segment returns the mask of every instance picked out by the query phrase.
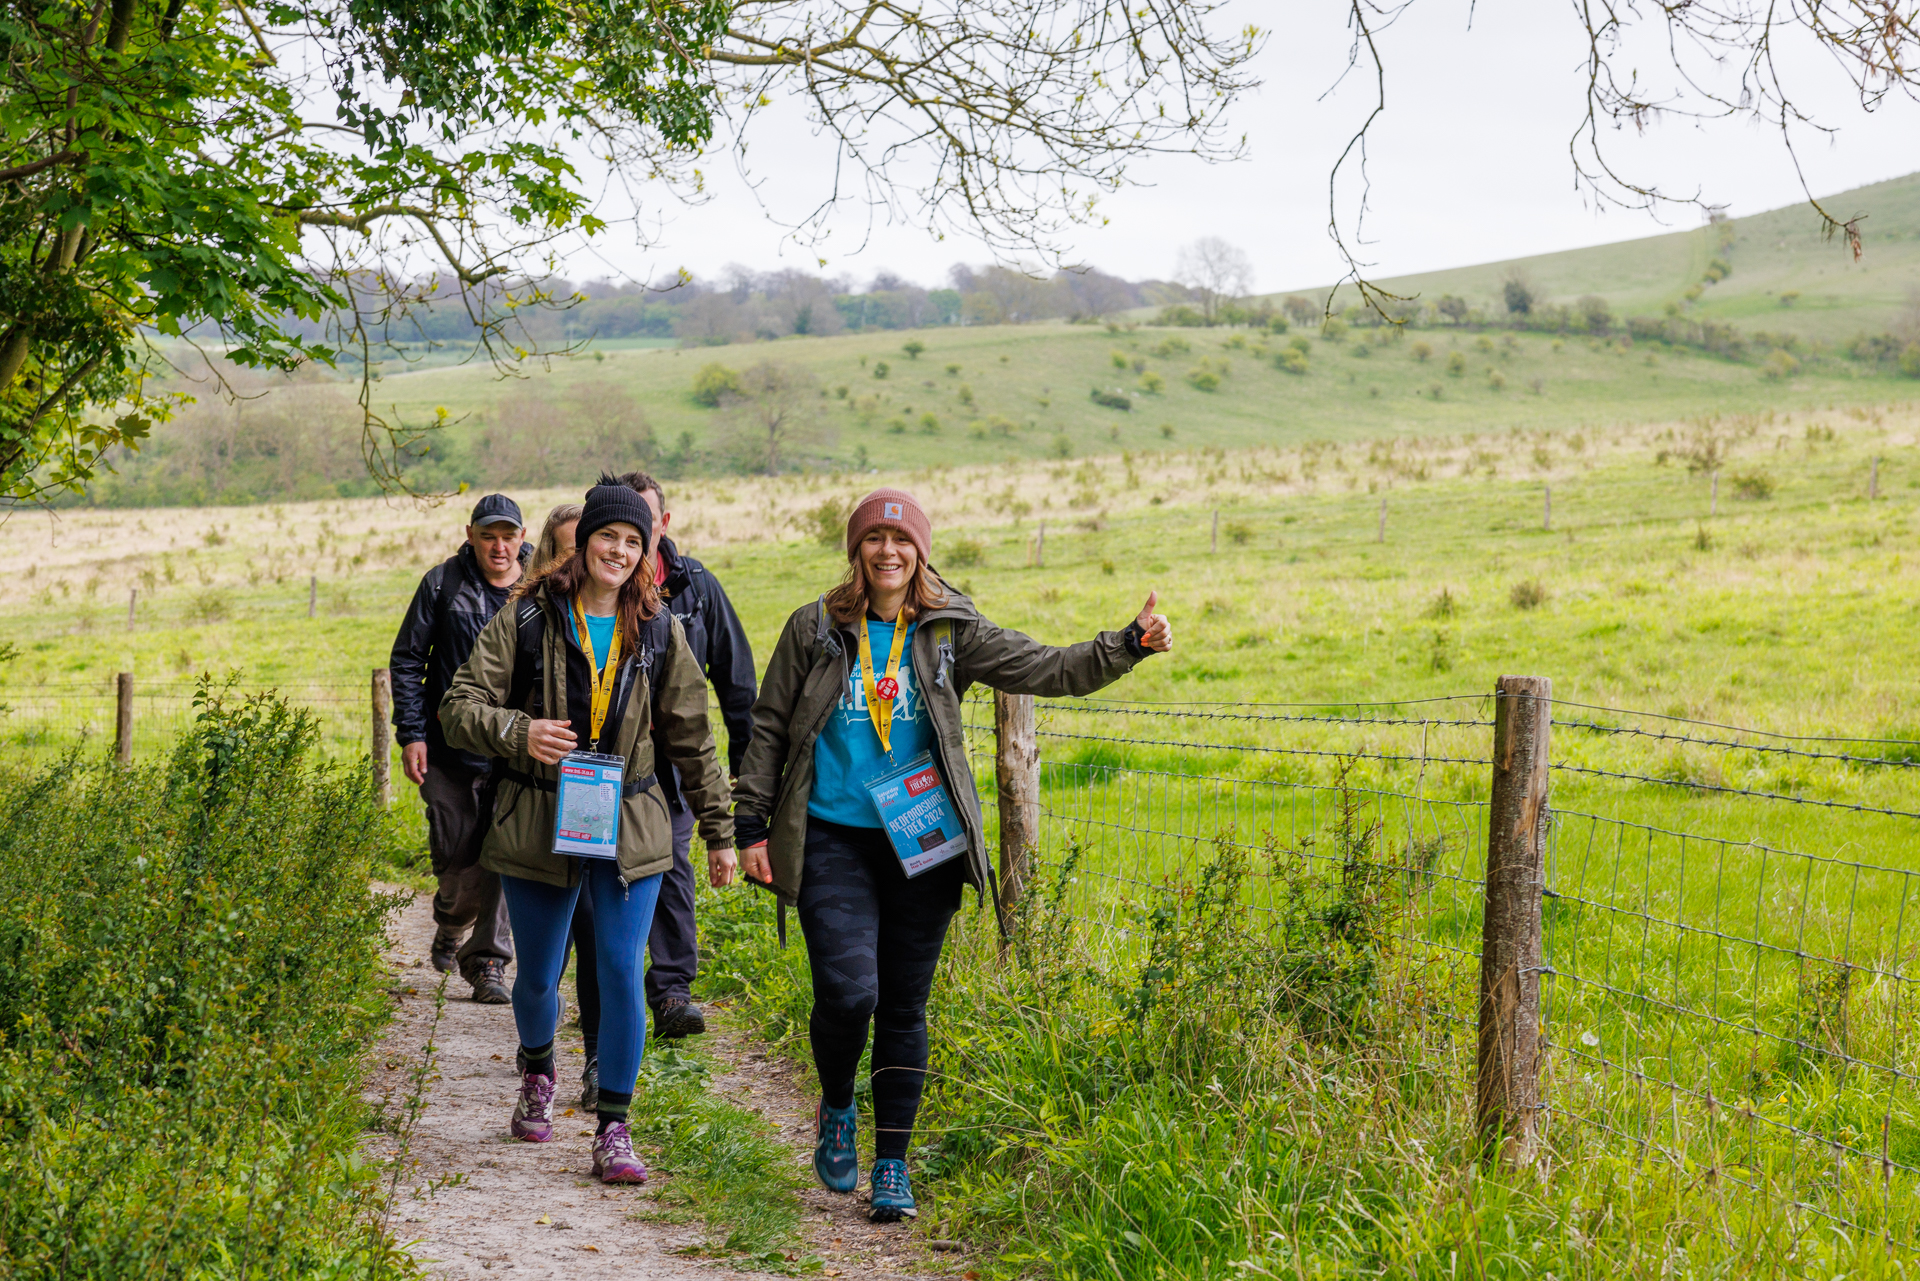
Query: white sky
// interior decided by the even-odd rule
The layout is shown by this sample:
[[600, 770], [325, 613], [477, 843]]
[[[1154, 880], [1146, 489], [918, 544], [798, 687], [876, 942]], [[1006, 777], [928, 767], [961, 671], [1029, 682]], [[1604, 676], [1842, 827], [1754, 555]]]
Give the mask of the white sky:
[[[1584, 109], [1584, 35], [1571, 5], [1528, 0], [1481, 0], [1471, 14], [1467, 0], [1424, 0], [1380, 40], [1388, 71], [1388, 112], [1376, 126], [1371, 150], [1372, 210], [1367, 226], [1373, 275], [1388, 276], [1614, 241], [1697, 224], [1699, 215], [1687, 207], [1670, 208], [1662, 215], [1598, 208], [1575, 185], [1567, 147]], [[1327, 234], [1327, 171], [1371, 102], [1372, 76], [1363, 68], [1326, 96], [1346, 61], [1345, 4], [1239, 0], [1227, 17], [1277, 27], [1255, 69], [1265, 86], [1238, 105], [1231, 122], [1248, 136], [1249, 159], [1216, 167], [1178, 156], [1143, 161], [1133, 171], [1147, 186], [1113, 195], [1103, 206], [1109, 225], [1079, 229], [1070, 238], [1081, 260], [1127, 278], [1169, 277], [1178, 246], [1200, 235], [1220, 235], [1252, 255], [1261, 292], [1328, 283], [1342, 271]], [[713, 199], [695, 209], [666, 205], [642, 212], [659, 237], [652, 249], [637, 248], [631, 227], [615, 226], [586, 251], [569, 254], [562, 270], [578, 281], [616, 273], [655, 278], [681, 266], [706, 276], [735, 261], [759, 269], [817, 266], [864, 281], [883, 267], [931, 286], [954, 261], [987, 261], [984, 247], [952, 238], [940, 243], [911, 225], [868, 227], [865, 209], [849, 205], [820, 254], [790, 242], [769, 214], [796, 218], [816, 201], [833, 152], [825, 141], [810, 137], [797, 109], [755, 137], [748, 158], [758, 200], [729, 158], [715, 155], [705, 167]], [[1642, 135], [1612, 134], [1613, 160], [1633, 179], [1728, 206], [1734, 217], [1794, 203], [1801, 192], [1778, 133], [1740, 120], [1705, 125], [1669, 118]], [[1806, 48], [1785, 52], [1797, 91], [1838, 136], [1800, 135], [1801, 162], [1812, 190], [1822, 195], [1920, 170], [1920, 106], [1900, 97], [1869, 116], [1825, 55]], [[1622, 68], [1661, 71], [1663, 52], [1650, 44], [1622, 55]]]

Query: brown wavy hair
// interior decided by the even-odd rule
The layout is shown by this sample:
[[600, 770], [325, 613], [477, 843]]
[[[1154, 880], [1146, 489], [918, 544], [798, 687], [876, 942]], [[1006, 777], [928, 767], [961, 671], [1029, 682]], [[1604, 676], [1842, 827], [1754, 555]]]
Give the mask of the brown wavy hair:
[[537, 574], [558, 559], [557, 533], [559, 526], [577, 522], [585, 511], [581, 503], [566, 503], [555, 506], [549, 513], [545, 521], [528, 568], [530, 573]]
[[[658, 592], [654, 557], [642, 556], [635, 570], [620, 588], [616, 600], [616, 616], [623, 652], [629, 655], [639, 654], [642, 645], [641, 624], [658, 613], [662, 602]], [[516, 600], [532, 596], [536, 589], [544, 589], [549, 598], [570, 618], [573, 600], [588, 574], [585, 562], [586, 542], [579, 542], [571, 556], [551, 563], [524, 577], [514, 590], [511, 599]]]
[[[864, 568], [856, 547], [843, 580], [825, 595], [825, 604], [830, 616], [837, 625], [848, 627], [868, 613], [869, 597]], [[920, 612], [945, 606], [948, 599], [944, 583], [926, 561], [917, 564], [915, 576], [901, 611], [905, 621], [911, 623]]]

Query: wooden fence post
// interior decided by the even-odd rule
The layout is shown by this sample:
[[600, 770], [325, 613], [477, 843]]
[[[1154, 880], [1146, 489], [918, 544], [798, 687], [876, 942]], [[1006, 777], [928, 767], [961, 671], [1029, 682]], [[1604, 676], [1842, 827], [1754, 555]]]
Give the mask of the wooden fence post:
[[1711, 474], [1710, 507], [1710, 517], [1717, 517], [1717, 500], [1719, 471], [1715, 468]]
[[1551, 532], [1552, 513], [1551, 490], [1550, 483], [1544, 487], [1543, 531]]
[[1878, 469], [1879, 459], [1876, 455], [1871, 461], [1869, 492], [1868, 496], [1870, 501], [1877, 500], [1878, 476]]
[[1384, 544], [1387, 516], [1387, 499], [1383, 496], [1380, 502], [1378, 520], [1377, 542]]
[[1513, 1169], [1531, 1164], [1535, 1154], [1541, 1063], [1540, 987], [1545, 840], [1549, 808], [1549, 746], [1552, 715], [1551, 682], [1548, 678], [1504, 676], [1497, 682], [1478, 1019], [1477, 1128], [1483, 1152]]
[[1218, 549], [1219, 525], [1219, 510], [1215, 508], [1212, 515], [1211, 553], [1217, 555]]
[[129, 607], [127, 625], [129, 631], [135, 630], [137, 605], [137, 588], [131, 588], [130, 592]]
[[1014, 695], [995, 691], [996, 766], [1000, 851], [1000, 889], [998, 909], [1004, 922], [1019, 901], [1030, 873], [1031, 857], [1038, 844], [1039, 766], [1035, 703], [1032, 695]]
[[391, 779], [391, 756], [392, 742], [391, 709], [392, 685], [390, 669], [378, 668], [372, 671], [371, 700], [372, 708], [371, 755], [372, 779], [376, 805], [383, 810], [391, 806], [393, 798]]
[[310, 575], [310, 587], [308, 613], [310, 620], [316, 616], [317, 600], [317, 575]]
[[134, 702], [134, 678], [131, 672], [119, 672], [116, 677], [116, 720], [115, 759], [117, 764], [124, 766], [130, 765], [132, 760], [132, 745]]

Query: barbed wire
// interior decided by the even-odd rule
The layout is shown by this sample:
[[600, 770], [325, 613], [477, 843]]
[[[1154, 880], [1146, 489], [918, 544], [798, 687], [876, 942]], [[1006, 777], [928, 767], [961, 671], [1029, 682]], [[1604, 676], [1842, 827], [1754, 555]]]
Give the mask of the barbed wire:
[[[1461, 758], [1445, 756], [1408, 756], [1352, 751], [1345, 752], [1314, 749], [1224, 744], [1197, 743], [1182, 741], [1131, 738], [1119, 739], [1101, 735], [1078, 734], [1054, 729], [1036, 730], [1038, 736], [1079, 741], [1117, 743], [1139, 746], [1174, 748], [1193, 751], [1216, 751], [1348, 759], [1361, 759], [1403, 763], [1457, 764], [1488, 766], [1492, 762], [1483, 758]], [[1222, 780], [1243, 782], [1254, 780]]]
[[[1492, 727], [1493, 721], [1481, 719], [1390, 717], [1355, 717], [1277, 713], [1247, 713], [1175, 710], [1173, 705], [1130, 704], [1119, 700], [1063, 699], [1046, 701], [1040, 705], [1047, 710], [1081, 714], [1151, 716], [1173, 718], [1252, 722], [1280, 722], [1361, 725], [1440, 727]], [[1191, 706], [1287, 706], [1278, 705], [1221, 703], [1217, 704], [1195, 704]]]
[[1785, 803], [1884, 815], [1920, 819], [1920, 812], [1894, 809], [1847, 802], [1824, 800], [1680, 779], [1665, 778], [1560, 762], [1552, 765], [1553, 770], [1652, 784], [1659, 786], [1676, 787]]
[[[1682, 734], [1671, 734], [1628, 726], [1610, 726], [1592, 722], [1556, 720], [1552, 721], [1554, 728], [1573, 728], [1614, 735], [1624, 735], [1750, 752], [1778, 754], [1807, 759], [1830, 760], [1854, 764], [1912, 768], [1920, 768], [1920, 755], [1913, 759], [1890, 757], [1865, 757], [1842, 753], [1827, 753], [1776, 745], [1744, 743], [1736, 740], [1704, 738]], [[1897, 743], [1902, 740], [1861, 740]], [[1920, 754], [1920, 743], [1909, 744]]]
[[1568, 707], [1580, 710], [1669, 721], [1755, 736], [1802, 742], [1863, 743], [1913, 747], [1920, 751], [1920, 743], [1912, 740], [1832, 735], [1799, 735], [1755, 729], [1667, 714], [1592, 705], [1560, 699], [1549, 699], [1555, 707]]

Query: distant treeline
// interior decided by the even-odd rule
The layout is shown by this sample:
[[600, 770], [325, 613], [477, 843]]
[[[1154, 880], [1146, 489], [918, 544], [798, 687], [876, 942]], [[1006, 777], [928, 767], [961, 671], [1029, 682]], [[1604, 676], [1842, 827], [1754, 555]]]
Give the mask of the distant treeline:
[[[508, 338], [546, 345], [594, 339], [675, 338], [688, 345], [718, 345], [799, 335], [823, 336], [850, 331], [910, 329], [929, 326], [1021, 323], [1052, 319], [1097, 321], [1134, 307], [1177, 304], [1190, 295], [1186, 286], [1160, 281], [1133, 282], [1090, 268], [1034, 275], [1000, 266], [975, 267], [962, 264], [951, 267], [945, 286], [928, 288], [883, 271], [859, 289], [848, 278], [829, 278], [794, 269], [763, 273], [735, 267], [710, 280], [697, 278], [666, 287], [610, 279], [578, 283], [563, 279], [489, 286], [491, 297], [467, 296], [441, 282], [422, 282], [420, 292], [435, 299], [382, 322], [381, 336], [395, 343], [467, 343], [476, 337], [475, 317], [510, 293], [518, 300], [538, 293], [535, 306], [515, 305]], [[338, 336], [339, 317], [296, 325], [308, 337], [322, 341]]]

